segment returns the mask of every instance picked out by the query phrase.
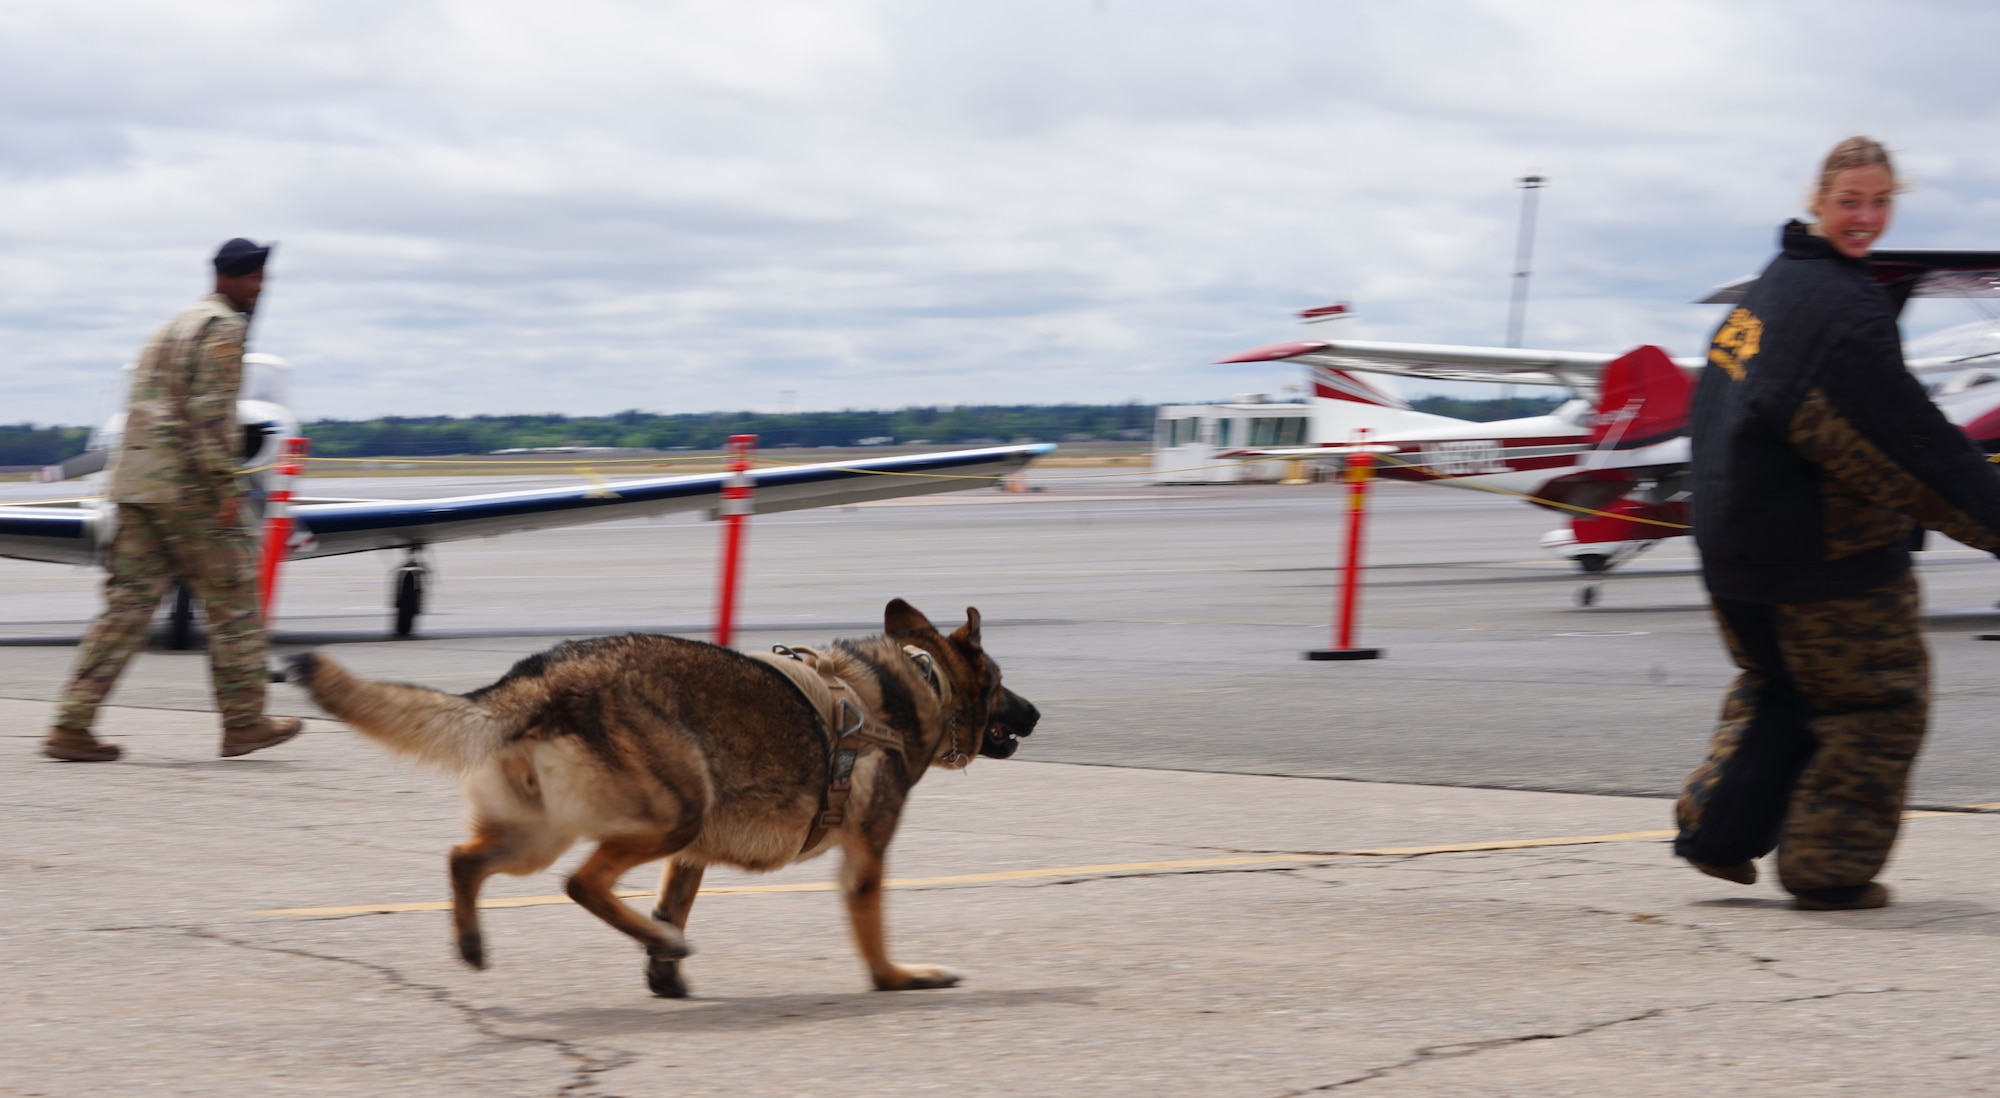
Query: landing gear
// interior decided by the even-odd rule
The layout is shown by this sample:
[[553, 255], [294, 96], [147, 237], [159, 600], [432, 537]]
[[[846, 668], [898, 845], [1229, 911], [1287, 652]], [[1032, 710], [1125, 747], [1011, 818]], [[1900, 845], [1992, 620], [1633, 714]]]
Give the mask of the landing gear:
[[1658, 544], [1658, 540], [1640, 540], [1610, 544], [1608, 553], [1590, 551], [1578, 552], [1572, 550], [1569, 554], [1583, 574], [1594, 578], [1579, 589], [1576, 596], [1576, 605], [1581, 608], [1589, 608], [1596, 605], [1603, 593], [1604, 583], [1602, 577], [1620, 565], [1648, 551]]
[[1579, 542], [1570, 529], [1561, 528], [1548, 532], [1541, 540], [1542, 548], [1560, 557], [1573, 561], [1582, 573], [1589, 575], [1600, 575], [1609, 572], [1651, 549], [1659, 543], [1659, 539], [1649, 538], [1632, 540]]
[[422, 613], [429, 569], [420, 556], [420, 551], [413, 548], [408, 558], [394, 573], [394, 596], [395, 634], [398, 638], [411, 636], [418, 616]]
[[172, 602], [168, 623], [167, 645], [170, 649], [180, 651], [188, 650], [194, 647], [194, 600], [190, 589], [185, 583], [176, 582], [173, 589]]

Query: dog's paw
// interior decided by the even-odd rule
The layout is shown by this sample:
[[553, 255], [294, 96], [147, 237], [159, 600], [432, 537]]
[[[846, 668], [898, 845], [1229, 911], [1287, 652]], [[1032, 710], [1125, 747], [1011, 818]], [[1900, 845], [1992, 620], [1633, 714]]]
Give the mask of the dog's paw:
[[458, 938], [457, 946], [460, 956], [471, 968], [483, 970], [486, 966], [482, 935], [475, 933]]
[[669, 960], [679, 960], [689, 956], [695, 951], [682, 932], [670, 924], [664, 924], [659, 928], [663, 934], [662, 940], [645, 947], [650, 958]]
[[897, 965], [884, 977], [876, 978], [875, 983], [878, 990], [915, 990], [954, 987], [963, 977], [958, 973], [945, 967], [924, 965], [906, 966]]
[[667, 998], [685, 998], [689, 993], [688, 986], [678, 973], [678, 961], [655, 955], [649, 957], [646, 969], [646, 978], [649, 989], [655, 996]]

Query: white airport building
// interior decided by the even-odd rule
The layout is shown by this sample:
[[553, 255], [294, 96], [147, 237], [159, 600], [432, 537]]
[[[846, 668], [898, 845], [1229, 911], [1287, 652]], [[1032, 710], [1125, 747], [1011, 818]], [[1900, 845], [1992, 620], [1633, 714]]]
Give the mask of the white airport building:
[[1281, 480], [1292, 463], [1278, 460], [1251, 462], [1218, 458], [1221, 453], [1249, 446], [1305, 446], [1312, 439], [1310, 406], [1305, 403], [1273, 402], [1263, 395], [1249, 394], [1225, 404], [1188, 404], [1162, 405], [1157, 410], [1151, 481], [1162, 484], [1266, 482]]

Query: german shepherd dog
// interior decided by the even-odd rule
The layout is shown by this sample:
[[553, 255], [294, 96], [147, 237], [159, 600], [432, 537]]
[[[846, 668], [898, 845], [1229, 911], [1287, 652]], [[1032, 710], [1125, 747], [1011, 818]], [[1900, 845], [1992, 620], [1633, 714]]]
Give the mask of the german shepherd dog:
[[[599, 845], [567, 881], [568, 897], [645, 947], [647, 985], [660, 997], [686, 996], [678, 964], [690, 952], [683, 931], [706, 866], [719, 863], [754, 871], [771, 871], [838, 846], [843, 852], [841, 883], [856, 943], [878, 990], [951, 987], [960, 976], [943, 967], [896, 964], [887, 955], [881, 914], [884, 855], [911, 789], [931, 766], [963, 768], [975, 754], [1008, 758], [1040, 718], [1034, 706], [1002, 685], [1000, 667], [982, 650], [978, 611], [948, 636], [899, 598], [885, 607], [885, 636], [840, 642], [812, 655], [847, 709], [816, 704], [791, 668], [702, 642], [661, 635], [633, 634], [565, 643], [519, 662], [498, 682], [463, 696], [358, 678], [317, 652], [294, 657], [290, 676], [326, 711], [393, 750], [461, 775], [472, 837], [449, 855], [454, 919], [459, 955], [477, 969], [486, 964], [476, 902], [483, 881], [495, 873], [523, 875], [543, 870], [581, 838]], [[612, 892], [628, 869], [668, 858], [652, 920], [640, 917]], [[829, 790], [838, 785], [846, 802], [828, 808]]]

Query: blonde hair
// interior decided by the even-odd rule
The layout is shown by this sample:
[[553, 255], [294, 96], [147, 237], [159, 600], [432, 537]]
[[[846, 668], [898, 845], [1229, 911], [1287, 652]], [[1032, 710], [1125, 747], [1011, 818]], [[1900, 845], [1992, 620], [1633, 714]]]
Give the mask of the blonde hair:
[[1827, 196], [1837, 175], [1844, 170], [1880, 164], [1889, 174], [1896, 194], [1902, 191], [1888, 149], [1879, 142], [1867, 136], [1854, 135], [1838, 143], [1825, 157], [1815, 185], [1809, 194], [1806, 209], [1817, 216], [1817, 208], [1821, 199]]

